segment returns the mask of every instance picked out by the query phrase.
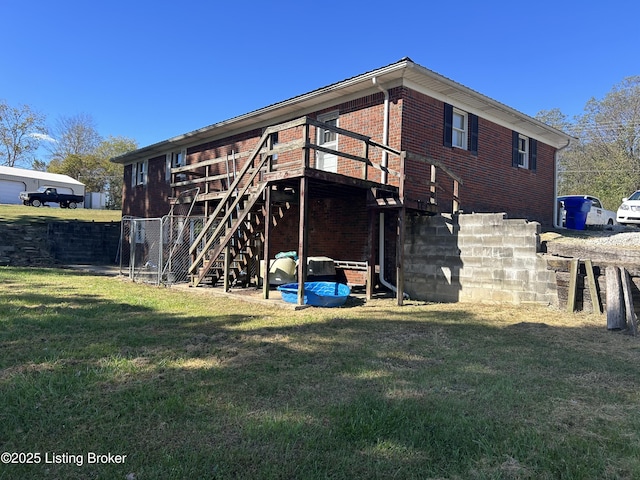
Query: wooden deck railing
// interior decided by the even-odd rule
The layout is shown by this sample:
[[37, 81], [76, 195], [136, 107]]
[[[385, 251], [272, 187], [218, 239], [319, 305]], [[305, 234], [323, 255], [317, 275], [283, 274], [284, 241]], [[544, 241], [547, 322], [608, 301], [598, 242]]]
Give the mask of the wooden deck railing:
[[[407, 180], [404, 173], [406, 162], [421, 163], [430, 171], [429, 179], [410, 179], [428, 190], [429, 194], [434, 195], [438, 186], [435, 175], [438, 169], [447, 175], [453, 183], [453, 212], [459, 209], [458, 190], [463, 180], [438, 160], [410, 152], [403, 152], [384, 145], [365, 135], [327, 124], [305, 116], [288, 122], [268, 127], [252, 151], [236, 152], [220, 157], [206, 159], [172, 169], [172, 187], [176, 193], [185, 188], [201, 187], [198, 200], [204, 201], [224, 198], [229, 191], [246, 186], [246, 170], [258, 168], [260, 172], [252, 172], [250, 183], [262, 180], [264, 173], [281, 172], [283, 178], [288, 171], [292, 173], [302, 168], [316, 168], [316, 156], [312, 152], [335, 155], [339, 160], [338, 173], [360, 179], [380, 183], [382, 178], [386, 176], [386, 184], [398, 188], [402, 200]], [[312, 128], [325, 129], [336, 133], [343, 139], [339, 142], [340, 148], [348, 145], [348, 150], [336, 150], [319, 145]], [[397, 170], [381, 163], [382, 152], [386, 152], [388, 158], [396, 158]], [[244, 167], [238, 173], [229, 167], [234, 163]], [[347, 161], [356, 162], [356, 167], [344, 168]], [[273, 143], [274, 133], [279, 135], [278, 143]], [[265, 159], [257, 168], [256, 159]], [[376, 173], [375, 178], [370, 174], [373, 170], [387, 174]], [[177, 177], [184, 173], [188, 178]]]

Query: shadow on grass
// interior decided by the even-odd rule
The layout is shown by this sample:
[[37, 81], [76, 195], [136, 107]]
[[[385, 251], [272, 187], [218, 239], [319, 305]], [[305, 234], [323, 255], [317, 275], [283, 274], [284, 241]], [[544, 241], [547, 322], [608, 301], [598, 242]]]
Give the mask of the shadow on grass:
[[[123, 478], [132, 471], [140, 478], [604, 478], [631, 478], [640, 471], [634, 452], [638, 447], [638, 421], [618, 412], [617, 405], [625, 405], [627, 411], [638, 406], [637, 348], [628, 339], [605, 334], [594, 340], [594, 329], [575, 330], [525, 324], [504, 328], [491, 325], [462, 307], [347, 309], [292, 313], [241, 305], [230, 308], [224, 299], [174, 311], [131, 297], [82, 293], [61, 297], [45, 289], [47, 282], [34, 281], [28, 289], [13, 293], [10, 305], [22, 305], [14, 318], [6, 317], [8, 307], [1, 307], [3, 366], [0, 382], [4, 393], [0, 432], [3, 450], [21, 451], [111, 452], [130, 455], [125, 465], [22, 465], [10, 469], [12, 477]], [[174, 302], [184, 297], [167, 292]], [[59, 285], [72, 294], [75, 286]], [[88, 282], [93, 278], [70, 272]]]

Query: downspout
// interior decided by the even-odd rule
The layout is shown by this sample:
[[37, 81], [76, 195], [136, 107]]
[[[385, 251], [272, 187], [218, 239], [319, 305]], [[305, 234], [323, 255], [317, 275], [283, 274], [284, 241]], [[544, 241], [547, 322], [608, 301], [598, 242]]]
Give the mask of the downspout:
[[[397, 294], [397, 288], [385, 280], [384, 274], [385, 254], [384, 255], [385, 247], [385, 214], [380, 211], [379, 218], [379, 279], [380, 283]], [[384, 95], [383, 131], [383, 137], [382, 141], [383, 145], [388, 146], [389, 132], [389, 91], [385, 89], [377, 82], [377, 78], [373, 76], [372, 82]], [[388, 165], [388, 152], [383, 149], [381, 166], [384, 168], [381, 171], [381, 184], [387, 184], [388, 176], [386, 169]], [[405, 297], [409, 296], [405, 293], [403, 293]]]
[[557, 201], [558, 193], [558, 154], [563, 150], [569, 147], [571, 143], [571, 139], [569, 139], [566, 145], [556, 150], [554, 156], [554, 165], [555, 169], [554, 174], [554, 206], [553, 213], [554, 217], [553, 220], [553, 224], [554, 228], [564, 228], [559, 221], [558, 200]]
[[[388, 146], [389, 128], [389, 94], [388, 90], [383, 88], [377, 81], [377, 77], [373, 77], [372, 82], [384, 95], [384, 103], [383, 126], [383, 137], [382, 141], [383, 145]], [[383, 150], [382, 155], [382, 160], [381, 165], [383, 168], [381, 172], [381, 183], [386, 185], [387, 181], [387, 173], [386, 169], [388, 165], [388, 152], [385, 150]]]

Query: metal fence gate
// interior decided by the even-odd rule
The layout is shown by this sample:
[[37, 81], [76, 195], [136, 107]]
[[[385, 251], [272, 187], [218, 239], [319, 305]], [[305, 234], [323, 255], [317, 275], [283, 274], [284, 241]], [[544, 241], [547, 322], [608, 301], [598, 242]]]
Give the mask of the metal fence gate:
[[189, 248], [205, 224], [205, 218], [181, 215], [167, 215], [161, 218], [147, 218], [123, 217], [121, 226], [120, 259], [120, 274], [128, 275], [131, 280], [158, 285], [163, 284], [185, 283], [190, 280], [188, 272], [190, 261]]
[[131, 280], [159, 285], [164, 284], [185, 283], [190, 280], [188, 270], [191, 261], [189, 253], [190, 247], [205, 224], [205, 217], [190, 216], [200, 188], [182, 192], [180, 196], [191, 197], [192, 201], [184, 203], [177, 202], [173, 205], [169, 214], [160, 218], [141, 218], [126, 216], [122, 217], [119, 252], [120, 264], [120, 274], [127, 274]]

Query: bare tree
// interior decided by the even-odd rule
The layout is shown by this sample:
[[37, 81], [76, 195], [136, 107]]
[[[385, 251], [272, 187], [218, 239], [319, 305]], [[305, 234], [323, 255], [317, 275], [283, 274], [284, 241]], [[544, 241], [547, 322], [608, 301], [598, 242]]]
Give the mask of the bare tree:
[[68, 117], [59, 117], [53, 130], [53, 136], [57, 141], [49, 147], [52, 162], [61, 162], [67, 157], [72, 155], [81, 156], [90, 154], [95, 150], [102, 140], [97, 130], [95, 122], [91, 115], [83, 113]]
[[45, 117], [27, 105], [22, 105], [15, 107], [11, 107], [4, 101], [0, 100], [0, 164], [8, 167], [29, 166], [35, 160], [33, 156], [44, 138], [47, 138], [47, 131], [45, 125]]
[[566, 132], [570, 132], [572, 125], [571, 123], [565, 114], [561, 112], [561, 110], [557, 108], [554, 108], [550, 110], [543, 110], [537, 113], [535, 117], [538, 120], [554, 128]]

